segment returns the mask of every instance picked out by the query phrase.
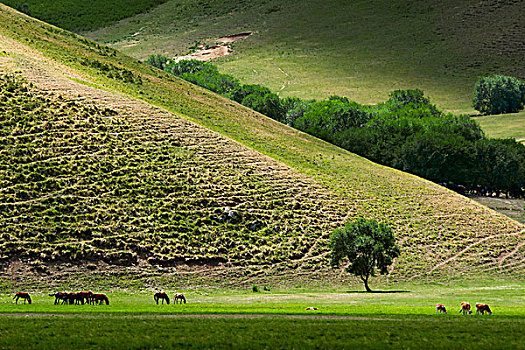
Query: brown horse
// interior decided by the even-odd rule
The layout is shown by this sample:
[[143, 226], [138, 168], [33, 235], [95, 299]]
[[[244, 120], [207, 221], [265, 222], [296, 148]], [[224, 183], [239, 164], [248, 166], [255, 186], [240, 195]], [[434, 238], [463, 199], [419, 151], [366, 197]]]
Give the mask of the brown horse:
[[91, 297], [91, 302], [92, 300], [93, 304], [97, 304], [102, 305], [105, 301], [106, 305], [109, 305], [109, 301], [108, 297], [104, 294], [92, 294]]
[[22, 292], [17, 292], [14, 297], [16, 305], [19, 299], [24, 299], [24, 304], [26, 303], [26, 299], [29, 304], [33, 303], [32, 302], [31, 298], [29, 294], [30, 293]]
[[489, 315], [492, 315], [492, 312], [490, 308], [487, 304], [477, 303], [476, 304], [477, 312], [475, 312], [479, 315], [480, 312], [483, 316], [486, 311]]
[[447, 314], [447, 311], [445, 305], [441, 304], [437, 304], [436, 307], [436, 312], [437, 314], [442, 313]]
[[91, 296], [94, 294], [90, 291], [83, 291], [76, 293], [77, 297], [77, 300], [81, 300], [81, 304], [83, 305], [85, 301], [85, 303], [91, 304]]
[[175, 293], [174, 298], [174, 299], [177, 305], [179, 300], [180, 300], [181, 305], [184, 301], [184, 305], [186, 303], [186, 299], [183, 293]]
[[84, 300], [83, 296], [78, 294], [79, 293], [66, 293], [65, 298], [65, 302], [71, 305], [73, 305], [84, 304]]
[[462, 307], [460, 311], [461, 314], [462, 312], [464, 316], [465, 315], [468, 313], [470, 315], [472, 313], [470, 305], [468, 302], [463, 302], [461, 305]]
[[66, 303], [68, 300], [68, 294], [70, 293], [62, 292], [57, 292], [53, 294], [49, 294], [49, 296], [53, 296], [55, 297], [55, 301], [54, 304], [56, 305], [60, 302], [58, 301], [62, 301], [62, 304]]
[[167, 303], [169, 306], [170, 301], [169, 296], [164, 292], [158, 292], [154, 294], [154, 301], [155, 299], [157, 306], [160, 298], [162, 301], [162, 305], [164, 302], [165, 299]]

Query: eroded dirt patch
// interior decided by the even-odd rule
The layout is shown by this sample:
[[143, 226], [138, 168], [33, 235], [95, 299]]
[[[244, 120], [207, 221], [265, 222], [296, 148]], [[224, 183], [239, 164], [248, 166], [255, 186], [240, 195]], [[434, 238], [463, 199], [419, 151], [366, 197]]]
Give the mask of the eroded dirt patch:
[[201, 61], [207, 61], [232, 54], [233, 50], [229, 44], [236, 41], [240, 39], [246, 38], [252, 34], [251, 32], [245, 32], [237, 34], [224, 36], [217, 39], [213, 45], [208, 45], [202, 44], [198, 45], [196, 51], [187, 55], [176, 57], [175, 60], [177, 62], [181, 60], [188, 60], [193, 59]]

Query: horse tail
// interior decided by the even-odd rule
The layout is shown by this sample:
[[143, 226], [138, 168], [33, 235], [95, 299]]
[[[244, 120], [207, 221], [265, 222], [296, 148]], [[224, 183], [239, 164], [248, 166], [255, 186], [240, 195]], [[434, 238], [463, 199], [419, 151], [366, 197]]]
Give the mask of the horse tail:
[[184, 295], [182, 295], [182, 300], [183, 298], [184, 303], [186, 303], [186, 299]]
[[155, 303], [156, 302], [158, 305], [158, 297], [156, 293], [154, 296]]
[[28, 303], [31, 304], [32, 302], [31, 298], [28, 294]]
[[168, 296], [166, 296], [166, 300], [168, 305], [170, 304], [170, 300]]
[[106, 303], [106, 305], [109, 305], [109, 300], [107, 296], [105, 294], [104, 296], [104, 300]]

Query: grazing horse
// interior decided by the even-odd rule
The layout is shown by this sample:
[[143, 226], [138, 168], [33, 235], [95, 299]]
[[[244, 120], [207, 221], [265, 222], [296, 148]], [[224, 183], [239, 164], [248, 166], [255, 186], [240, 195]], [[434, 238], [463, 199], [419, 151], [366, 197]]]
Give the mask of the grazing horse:
[[460, 313], [463, 313], [463, 315], [466, 315], [468, 312], [469, 316], [472, 312], [470, 306], [471, 305], [467, 302], [463, 302], [461, 305], [462, 307], [460, 311]]
[[445, 305], [441, 304], [437, 304], [436, 307], [436, 312], [437, 314], [442, 313], [447, 314], [447, 313]]
[[105, 301], [106, 305], [109, 305], [109, 301], [108, 297], [104, 294], [92, 294], [91, 297], [91, 299], [94, 304], [97, 304], [102, 305]]
[[174, 299], [177, 305], [180, 298], [180, 303], [182, 304], [183, 302], [186, 303], [186, 299], [183, 293], [175, 293], [174, 298]]
[[85, 303], [91, 304], [91, 296], [94, 294], [90, 291], [82, 291], [77, 293], [76, 292], [77, 297], [77, 301], [81, 299], [82, 306], [83, 305], [85, 301]]
[[19, 299], [24, 299], [24, 304], [26, 303], [26, 299], [30, 305], [32, 302], [31, 298], [29, 294], [25, 292], [17, 292], [14, 297], [16, 305]]
[[489, 315], [492, 315], [492, 312], [490, 308], [487, 304], [477, 303], [476, 304], [477, 312], [475, 312], [479, 315], [480, 312], [483, 316], [486, 311]]
[[169, 306], [170, 301], [169, 296], [164, 292], [158, 292], [154, 294], [154, 301], [155, 299], [157, 306], [160, 298], [162, 301], [162, 305], [164, 302], [165, 299], [167, 303]]
[[53, 294], [49, 294], [49, 296], [53, 296], [55, 297], [55, 301], [54, 304], [56, 305], [60, 302], [58, 301], [62, 301], [62, 305], [63, 304], [68, 300], [68, 294], [70, 293], [61, 292], [57, 292]]
[[84, 304], [84, 297], [78, 293], [65, 293], [65, 302], [71, 305]]

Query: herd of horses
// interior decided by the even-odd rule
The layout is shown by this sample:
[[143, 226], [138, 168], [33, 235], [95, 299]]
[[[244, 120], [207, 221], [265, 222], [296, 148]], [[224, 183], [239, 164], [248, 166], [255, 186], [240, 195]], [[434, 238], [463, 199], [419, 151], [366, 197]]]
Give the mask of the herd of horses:
[[83, 291], [74, 293], [68, 292], [57, 292], [48, 295], [55, 297], [54, 305], [62, 304], [79, 305], [79, 304], [83, 305], [86, 304], [93, 305], [97, 304], [101, 305], [104, 304], [109, 305], [109, 301], [108, 297], [104, 294], [96, 294], [90, 291]]
[[[492, 315], [492, 312], [489, 306], [489, 305], [481, 303], [476, 303], [476, 314], [480, 314], [484, 315], [486, 311], [489, 315]], [[470, 303], [466, 302], [461, 303], [461, 308], [459, 313], [463, 313], [463, 315], [471, 315], [472, 313]], [[436, 312], [437, 314], [442, 313], [447, 314], [447, 311], [445, 305], [441, 304], [437, 304], [436, 307]]]
[[[55, 297], [54, 305], [63, 304], [77, 305], [80, 304], [97, 304], [101, 305], [104, 303], [109, 306], [109, 298], [104, 294], [96, 294], [89, 291], [83, 291], [74, 293], [64, 292], [58, 292], [48, 295]], [[158, 306], [160, 300], [163, 305], [165, 300], [169, 306], [170, 299], [167, 293], [163, 292], [158, 292], [154, 294], [154, 300]], [[492, 316], [492, 311], [488, 304], [476, 303], [476, 314], [485, 314], [485, 312]], [[20, 298], [22, 299], [30, 304], [32, 303], [29, 293], [23, 292], [17, 292], [14, 297], [16, 304]], [[466, 302], [462, 302], [460, 311], [463, 315], [472, 314], [470, 303]], [[186, 299], [183, 293], [175, 293], [173, 298], [176, 304], [181, 303], [187, 303]], [[442, 304], [436, 304], [436, 314], [447, 314], [446, 306]]]
[[[97, 294], [90, 291], [83, 291], [79, 292], [57, 292], [48, 295], [54, 297], [55, 297], [54, 305], [60, 304], [79, 305], [89, 304], [90, 305], [100, 305], [104, 304], [109, 305], [109, 298], [104, 294]], [[25, 303], [31, 304], [32, 300], [28, 292], [17, 292], [14, 297], [15, 303], [17, 304], [19, 299], [23, 299]], [[154, 299], [157, 304], [159, 304], [159, 300], [168, 304], [170, 303], [170, 299], [166, 292], [158, 292], [154, 294]], [[183, 293], [175, 293], [174, 296], [175, 303], [186, 303], [187, 301]]]

